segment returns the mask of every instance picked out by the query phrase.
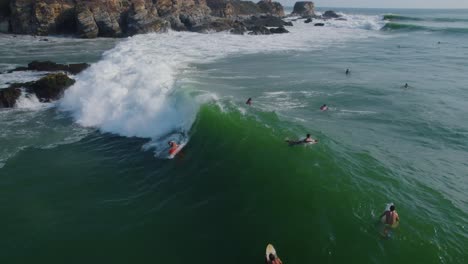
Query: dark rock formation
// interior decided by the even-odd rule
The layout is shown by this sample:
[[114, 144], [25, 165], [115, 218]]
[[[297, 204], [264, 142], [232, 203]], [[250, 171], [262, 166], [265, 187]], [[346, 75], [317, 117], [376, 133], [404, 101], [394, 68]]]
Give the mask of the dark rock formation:
[[330, 10], [325, 12], [322, 15], [322, 17], [326, 19], [334, 18], [338, 18], [342, 17], [335, 12]]
[[274, 16], [268, 15], [270, 16], [253, 16], [247, 19], [243, 20], [243, 23], [250, 27], [256, 26], [273, 27], [280, 27], [285, 26], [287, 22], [283, 21], [281, 18]]
[[270, 31], [272, 34], [276, 34], [289, 33], [289, 31], [283, 27], [280, 27], [276, 28], [271, 28]]
[[15, 106], [16, 100], [20, 97], [21, 93], [21, 89], [16, 87], [11, 87], [4, 89], [0, 89], [0, 108], [10, 108]]
[[26, 70], [33, 71], [65, 71], [73, 74], [77, 74], [89, 67], [89, 64], [84, 63], [74, 64], [59, 64], [49, 61], [34, 61], [30, 63], [29, 63], [27, 67], [19, 67], [15, 69], [9, 71], [9, 72], [20, 71], [28, 71]]
[[15, 106], [17, 100], [21, 95], [23, 88], [25, 93], [31, 94], [35, 94], [41, 102], [48, 102], [59, 99], [63, 94], [66, 89], [75, 83], [74, 80], [69, 78], [66, 74], [62, 73], [55, 73], [53, 74], [49, 74], [42, 78], [37, 81], [30, 82], [24, 83], [17, 83], [13, 84], [8, 88], [0, 90], [0, 108], [10, 108]]
[[75, 83], [75, 81], [69, 78], [66, 74], [60, 73], [50, 74], [46, 76], [35, 82], [31, 82], [28, 88], [28, 91], [35, 93], [38, 98], [41, 102], [47, 102], [59, 99], [62, 95], [65, 90], [66, 89]]
[[323, 23], [315, 23], [314, 26], [325, 26], [325, 24]]
[[307, 17], [314, 16], [315, 16], [315, 14], [314, 3], [310, 1], [298, 1], [300, 2], [296, 2], [293, 9], [292, 15], [303, 16]]
[[211, 15], [218, 17], [230, 17], [243, 16], [263, 14], [267, 14], [277, 16], [284, 16], [284, 10], [281, 4], [270, 0], [261, 0], [256, 4], [250, 1], [230, 0], [206, 0], [206, 4], [211, 10]]
[[311, 23], [312, 22], [312, 18], [308, 18], [303, 22], [306, 23]]
[[152, 5], [148, 5], [145, 1], [139, 0], [141, 1], [135, 1], [130, 9], [127, 19], [127, 33], [130, 35], [152, 32], [162, 32], [166, 31], [170, 26], [169, 22], [160, 18], [157, 9]]
[[[204, 32], [226, 30], [233, 29], [232, 33], [238, 33], [243, 29], [237, 26], [236, 21], [245, 19], [250, 16], [266, 15], [270, 17], [284, 17], [284, 9], [280, 4], [271, 0], [261, 0], [257, 3], [249, 1], [233, 0], [36, 0], [0, 0], [0, 7], [8, 5], [3, 4], [9, 2], [8, 12], [0, 12], [0, 31], [6, 31], [17, 34], [45, 35], [58, 34], [72, 34], [84, 38], [109, 37], [120, 37], [151, 32], [164, 32], [168, 30]], [[276, 23], [275, 27], [283, 26]]]
[[276, 2], [272, 2], [272, 0], [263, 0], [259, 2], [258, 1], [257, 5], [260, 10], [261, 14], [262, 13], [283, 17], [284, 16], [285, 16], [284, 10], [282, 5], [280, 3]]
[[267, 35], [272, 34], [269, 29], [263, 26], [256, 26], [249, 28], [250, 32], [247, 34], [252, 35]]

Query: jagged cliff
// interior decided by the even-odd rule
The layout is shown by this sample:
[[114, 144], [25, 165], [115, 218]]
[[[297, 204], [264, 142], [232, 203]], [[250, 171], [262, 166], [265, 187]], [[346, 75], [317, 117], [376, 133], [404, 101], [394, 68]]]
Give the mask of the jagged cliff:
[[230, 29], [238, 27], [237, 22], [245, 16], [265, 14], [275, 16], [284, 16], [284, 11], [281, 4], [267, 0], [262, 0], [257, 3], [237, 0], [38, 0], [0, 0], [0, 7], [10, 7], [0, 13], [0, 31], [18, 34], [46, 35], [61, 34], [72, 34], [84, 38], [107, 37], [118, 37], [150, 32], [163, 32], [169, 29], [181, 31], [217, 31]]

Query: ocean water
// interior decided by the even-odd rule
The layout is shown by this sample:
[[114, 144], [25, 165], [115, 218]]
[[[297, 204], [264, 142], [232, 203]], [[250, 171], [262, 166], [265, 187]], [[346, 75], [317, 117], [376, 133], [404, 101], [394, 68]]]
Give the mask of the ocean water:
[[[74, 77], [77, 81], [57, 103], [41, 104], [36, 98], [23, 95], [15, 109], [0, 110], [0, 259], [2, 263], [186, 263], [262, 263], [266, 245], [272, 242], [284, 263], [466, 263], [468, 259], [468, 117], [468, 11], [341, 9], [347, 21], [325, 21], [326, 27], [316, 27], [296, 20], [290, 34], [266, 36], [238, 36], [225, 33], [203, 34], [176, 32], [142, 35], [120, 40], [110, 39], [86, 40], [52, 37], [46, 42], [25, 36], [0, 35], [0, 66], [2, 71], [36, 60], [93, 63], [90, 68]], [[389, 238], [383, 237], [377, 219], [389, 202], [395, 203], [402, 222]], [[34, 80], [46, 73], [17, 72], [0, 75], [1, 89], [13, 82]], [[283, 140], [303, 138], [308, 133], [320, 141], [317, 145], [289, 147]], [[187, 144], [178, 156], [168, 160], [168, 139]], [[324, 103], [331, 108], [324, 113], [318, 109]], [[254, 101], [251, 107], [244, 105], [249, 96]]]

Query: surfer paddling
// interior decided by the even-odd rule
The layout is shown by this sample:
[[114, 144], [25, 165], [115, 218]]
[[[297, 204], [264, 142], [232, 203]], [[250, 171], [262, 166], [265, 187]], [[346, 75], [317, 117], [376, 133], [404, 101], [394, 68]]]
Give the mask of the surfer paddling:
[[[385, 236], [388, 236], [388, 234], [390, 230], [390, 228], [395, 228], [399, 222], [400, 221], [399, 216], [395, 209], [396, 209], [394, 205], [392, 204], [389, 209], [382, 213], [379, 217], [385, 225], [384, 232]], [[385, 217], [385, 219], [382, 218]]]
[[299, 140], [293, 141], [295, 140], [286, 140], [292, 147], [292, 145], [307, 144], [314, 144], [318, 143], [318, 140], [314, 139], [312, 139], [310, 134], [307, 134], [305, 139]]
[[328, 106], [325, 104], [323, 104], [320, 108], [321, 111], [327, 111], [328, 110]]

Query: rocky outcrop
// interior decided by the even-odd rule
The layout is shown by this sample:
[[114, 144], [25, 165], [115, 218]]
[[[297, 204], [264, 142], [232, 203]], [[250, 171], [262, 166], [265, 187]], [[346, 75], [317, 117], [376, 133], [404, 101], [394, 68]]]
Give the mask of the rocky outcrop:
[[75, 21], [74, 8], [75, 10], [75, 4], [73, 0], [54, 0], [44, 1], [22, 0], [11, 0], [10, 7], [11, 16], [10, 21], [11, 31], [16, 34], [31, 34], [44, 35], [65, 33], [69, 33], [73, 32]]
[[271, 0], [263, 0], [259, 2], [258, 3], [257, 5], [260, 10], [261, 13], [268, 14], [281, 17], [285, 16], [284, 10], [283, 6], [279, 3], [278, 2], [274, 2]]
[[283, 27], [279, 27], [277, 28], [273, 28], [269, 29], [272, 34], [278, 34], [289, 33], [289, 31]]
[[[235, 29], [234, 32], [238, 32], [241, 28], [235, 23], [253, 15], [257, 16], [266, 15], [279, 17], [284, 16], [283, 7], [278, 3], [271, 0], [261, 0], [257, 3], [249, 1], [233, 0], [38, 0], [1, 0], [0, 4], [4, 2], [9, 1], [10, 10], [7, 15], [0, 13], [0, 30], [5, 29], [12, 33], [19, 34], [45, 35], [56, 34], [73, 34], [83, 38], [110, 37], [119, 37], [151, 32], [164, 32], [168, 30], [204, 32]], [[8, 19], [4, 18], [8, 15]]]
[[0, 108], [9, 108], [14, 107], [17, 100], [20, 97], [21, 93], [21, 89], [17, 87], [11, 87], [4, 89], [0, 89]]
[[76, 82], [65, 74], [61, 73], [57, 73], [55, 74], [50, 74], [44, 77], [37, 81], [28, 84], [28, 91], [34, 93], [41, 102], [48, 102], [59, 99], [62, 95], [65, 90]]
[[284, 21], [280, 18], [275, 16], [253, 16], [247, 19], [243, 20], [243, 23], [247, 25], [247, 27], [259, 26], [270, 27], [280, 27], [285, 26], [290, 24]]
[[292, 14], [291, 15], [306, 17], [310, 17], [315, 16], [315, 10], [314, 3], [310, 1], [300, 1], [295, 3]]
[[85, 63], [71, 64], [59, 64], [49, 61], [34, 61], [30, 63], [29, 63], [27, 67], [19, 67], [15, 69], [9, 71], [10, 73], [16, 71], [46, 71], [50, 72], [57, 71], [63, 71], [68, 72], [72, 74], [77, 74], [89, 67], [89, 64]]
[[25, 93], [30, 94], [35, 94], [38, 99], [42, 102], [48, 102], [59, 99], [63, 94], [66, 89], [76, 82], [63, 73], [55, 73], [53, 74], [49, 74], [42, 78], [37, 81], [30, 82], [24, 83], [17, 83], [13, 84], [8, 88], [0, 90], [0, 108], [10, 108], [15, 106], [17, 100], [21, 95], [23, 89]]
[[284, 16], [284, 10], [281, 4], [277, 2], [273, 2], [272, 0], [261, 0], [256, 4], [250, 1], [230, 0], [206, 0], [207, 5], [211, 10], [211, 15], [218, 17], [231, 17], [264, 14], [278, 16]]
[[9, 27], [10, 23], [10, 17], [9, 0], [0, 0], [0, 33], [8, 33], [10, 29]]
[[151, 5], [144, 1], [140, 0], [141, 1], [135, 1], [131, 7], [127, 19], [127, 33], [130, 35], [153, 32], [165, 32], [170, 26], [169, 22], [160, 18], [158, 14], [158, 11], [154, 5]]
[[342, 17], [335, 12], [331, 10], [327, 10], [329, 11], [325, 11], [322, 15], [322, 18], [327, 19], [335, 18], [339, 18]]

